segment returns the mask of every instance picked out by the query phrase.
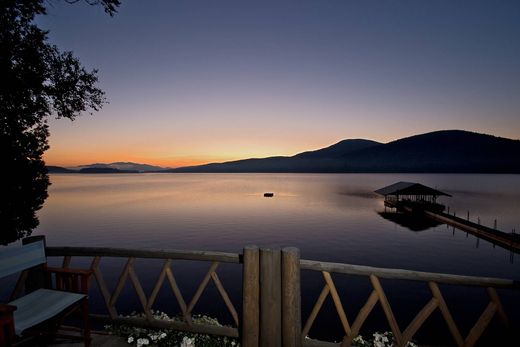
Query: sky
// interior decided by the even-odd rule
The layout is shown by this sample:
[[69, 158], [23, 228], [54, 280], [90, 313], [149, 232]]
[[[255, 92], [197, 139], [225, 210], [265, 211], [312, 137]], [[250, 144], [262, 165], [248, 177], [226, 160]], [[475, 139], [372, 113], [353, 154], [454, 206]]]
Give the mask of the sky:
[[72, 50], [87, 68], [99, 70], [99, 86], [106, 92], [109, 102], [100, 112], [82, 116], [72, 122], [65, 119], [50, 119], [50, 150], [44, 155], [48, 165], [73, 166], [98, 162], [130, 161], [172, 167], [255, 157], [286, 155], [324, 147], [348, 138], [363, 138], [386, 142], [411, 135], [446, 129], [463, 129], [516, 139], [520, 138], [520, 1], [451, 1], [379, 1], [315, 0], [283, 1], [123, 0], [117, 14], [111, 18], [99, 7], [79, 3], [72, 5], [59, 1], [48, 2], [48, 15], [37, 18], [38, 25], [50, 31], [48, 39], [62, 50]]

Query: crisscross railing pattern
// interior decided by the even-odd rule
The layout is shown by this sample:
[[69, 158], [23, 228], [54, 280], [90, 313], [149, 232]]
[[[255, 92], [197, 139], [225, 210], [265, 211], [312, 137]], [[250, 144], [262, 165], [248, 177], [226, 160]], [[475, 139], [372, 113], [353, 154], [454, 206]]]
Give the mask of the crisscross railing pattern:
[[[69, 267], [72, 257], [91, 257], [90, 267], [109, 314], [93, 316], [108, 321], [180, 330], [233, 337], [239, 337], [239, 327], [243, 330], [240, 335], [243, 347], [271, 346], [350, 346], [376, 305], [380, 304], [398, 346], [405, 346], [423, 326], [432, 313], [439, 310], [457, 347], [470, 347], [475, 345], [494, 317], [498, 316], [506, 327], [510, 324], [496, 288], [519, 289], [520, 285], [514, 280], [442, 274], [305, 260], [299, 259], [299, 250], [295, 248], [259, 248], [255, 246], [247, 246], [243, 254], [199, 251], [157, 251], [86, 247], [47, 247], [47, 256], [63, 256], [63, 267]], [[480, 287], [487, 292], [489, 302], [471, 329], [463, 336], [442, 294], [439, 284], [470, 286]], [[428, 285], [431, 296], [428, 301], [404, 329], [399, 326], [380, 279], [387, 279], [422, 282]], [[194, 309], [210, 281], [214, 283], [236, 326], [230, 327], [195, 324], [192, 316]], [[333, 279], [334, 274], [369, 277], [371, 291], [359, 312], [346, 312], [340, 292]], [[342, 326], [344, 335], [340, 343], [306, 339], [325, 301], [330, 295]], [[176, 260], [205, 261], [209, 266], [193, 295], [188, 298], [180, 291], [175, 274]], [[300, 270], [319, 271], [323, 278], [324, 286], [302, 328], [300, 301], [305, 300], [300, 291]], [[217, 273], [220, 263], [240, 263], [242, 268], [242, 313], [240, 317]], [[179, 305], [182, 321], [164, 321], [153, 318], [152, 308], [156, 302], [159, 292], [165, 285], [169, 286], [172, 296]], [[133, 265], [142, 258], [163, 259], [158, 276], [150, 292], [146, 294]], [[144, 317], [123, 317], [119, 315], [116, 306], [123, 289], [130, 282], [144, 311]], [[100, 266], [102, 259], [107, 257], [127, 259], [113, 290], [109, 290]]]
[[[221, 262], [232, 263], [239, 263], [239, 255], [231, 253], [195, 251], [154, 251], [100, 248], [49, 247], [47, 253], [51, 256], [63, 256], [63, 267], [69, 267], [72, 256], [93, 257], [89, 268], [93, 271], [94, 277], [108, 312], [109, 316], [93, 315], [97, 319], [109, 319], [113, 321], [127, 321], [132, 324], [162, 327], [169, 326], [181, 330], [215, 334], [227, 336], [238, 337], [239, 316], [217, 273], [218, 266]], [[230, 314], [237, 328], [235, 328], [195, 324], [192, 319], [193, 310], [207, 287], [210, 281], [214, 283]], [[192, 297], [187, 302], [180, 290], [172, 268], [174, 260], [189, 260], [204, 261], [210, 263], [209, 267]], [[180, 308], [183, 322], [166, 322], [155, 319], [152, 312], [152, 308], [165, 281], [167, 281], [172, 293]], [[142, 286], [134, 267], [137, 258], [165, 259], [151, 293], [147, 295]], [[119, 316], [116, 306], [119, 297], [129, 280], [135, 292], [143, 309], [144, 318], [132, 318]], [[127, 260], [112, 291], [109, 290], [101, 270], [100, 263], [103, 257], [113, 257], [126, 258]]]
[[[324, 281], [324, 286], [314, 305], [302, 331], [302, 337], [304, 341], [312, 326], [326, 299], [330, 294], [343, 328], [344, 336], [340, 346], [345, 347], [351, 346], [353, 339], [359, 335], [359, 331], [377, 303], [380, 304], [398, 346], [406, 346], [416, 333], [435, 310], [439, 309], [457, 346], [462, 347], [473, 347], [496, 314], [497, 314], [505, 327], [509, 327], [508, 319], [495, 287], [502, 287], [509, 288], [518, 287], [517, 283], [506, 280], [417, 272], [405, 270], [385, 269], [343, 264], [327, 263], [302, 260], [300, 268], [321, 271]], [[489, 299], [489, 303], [464, 339], [449, 309], [439, 288], [438, 283], [442, 283], [477, 286], [485, 288]], [[420, 281], [427, 282], [432, 296], [426, 304], [416, 315], [404, 330], [401, 330], [398, 324], [380, 281], [380, 277], [385, 278]], [[363, 275], [369, 277], [372, 288], [370, 295], [351, 323], [349, 321], [330, 272], [335, 272], [353, 275]]]

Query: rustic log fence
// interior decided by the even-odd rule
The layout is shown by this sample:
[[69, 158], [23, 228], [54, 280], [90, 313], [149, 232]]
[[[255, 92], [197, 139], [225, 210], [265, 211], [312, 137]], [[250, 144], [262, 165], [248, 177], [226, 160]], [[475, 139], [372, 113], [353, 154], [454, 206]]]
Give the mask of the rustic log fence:
[[[385, 316], [398, 346], [405, 346], [435, 310], [439, 309], [456, 345], [460, 347], [470, 347], [474, 346], [491, 321], [496, 313], [504, 326], [509, 329], [508, 318], [495, 288], [520, 289], [519, 283], [511, 280], [442, 274], [395, 269], [389, 269], [355, 265], [302, 260], [300, 264], [302, 270], [321, 271], [324, 281], [324, 286], [306, 322], [301, 335], [305, 345], [314, 346], [351, 346], [352, 341], [359, 333], [362, 326], [377, 303], [381, 305]], [[427, 282], [432, 295], [428, 303], [421, 309], [405, 329], [401, 331], [380, 281], [381, 278], [388, 279]], [[472, 286], [485, 288], [489, 298], [489, 303], [465, 338], [462, 335], [437, 284]], [[359, 311], [351, 325], [348, 320], [342, 303], [332, 279], [331, 273], [369, 277], [373, 290], [365, 303]], [[335, 307], [342, 324], [345, 334], [341, 343], [335, 344], [304, 340], [312, 326], [315, 319], [328, 295], [332, 297]]]
[[[239, 337], [238, 325], [239, 321], [239, 316], [217, 273], [219, 263], [240, 263], [240, 255], [235, 253], [200, 251], [186, 251], [182, 250], [160, 251], [90, 247], [47, 247], [47, 256], [63, 257], [63, 267], [69, 267], [72, 257], [92, 257], [90, 268], [93, 272], [95, 279], [109, 315], [91, 314], [92, 318], [106, 322], [128, 323], [132, 325], [162, 328], [172, 328], [177, 330], [233, 337]], [[196, 323], [192, 321], [193, 310], [211, 280], [216, 287], [232, 317], [236, 327], [218, 326]], [[192, 298], [188, 302], [182, 294], [172, 269], [172, 263], [177, 260], [184, 260], [201, 261], [209, 263], [209, 267]], [[160, 289], [166, 280], [181, 310], [180, 314], [184, 322], [158, 320], [153, 317], [152, 309]], [[158, 259], [165, 260], [151, 293], [147, 296], [144, 291], [134, 267], [135, 259]], [[116, 304], [121, 293], [129, 280], [135, 291], [143, 310], [144, 317], [127, 317], [119, 315]], [[101, 272], [100, 263], [103, 258], [127, 258], [126, 263], [121, 272], [114, 290], [110, 291]]]
[[[47, 247], [47, 255], [51, 257], [63, 257], [63, 267], [69, 267], [72, 257], [91, 257], [90, 266], [109, 315], [93, 314], [92, 318], [107, 322], [115, 322], [159, 328], [172, 328], [177, 330], [241, 338], [242, 346], [350, 346], [376, 304], [380, 304], [398, 346], [405, 346], [435, 310], [439, 309], [457, 347], [473, 347], [496, 314], [506, 328], [510, 324], [496, 288], [519, 290], [519, 283], [513, 280], [453, 275], [304, 260], [300, 259], [299, 249], [293, 248], [259, 248], [255, 246], [247, 246], [242, 254], [204, 251], [164, 251], [87, 247]], [[431, 298], [403, 331], [398, 324], [379, 279], [388, 279], [425, 282], [431, 293]], [[487, 293], [490, 302], [465, 338], [461, 333], [439, 288], [439, 284], [482, 287]], [[192, 319], [193, 310], [210, 281], [213, 281], [233, 320], [234, 326], [215, 326], [195, 323]], [[353, 320], [349, 320], [338, 292], [331, 274], [368, 277], [372, 287], [372, 292]], [[330, 295], [344, 331], [344, 336], [340, 344], [306, 338], [326, 299]], [[180, 290], [171, 265], [179, 260], [187, 260], [208, 263], [208, 269], [192, 297], [188, 301]], [[302, 322], [300, 282], [300, 270], [319, 272], [323, 278], [323, 288], [309, 315]], [[239, 264], [242, 268], [242, 311], [240, 315], [236, 309], [217, 273], [220, 263]], [[165, 281], [169, 284], [173, 298], [178, 302], [182, 321], [164, 321], [153, 318], [152, 308]], [[134, 268], [135, 259], [163, 259], [160, 272], [151, 292], [147, 296]], [[128, 281], [132, 285], [144, 312], [144, 317], [126, 317], [119, 315], [116, 304], [123, 289]], [[126, 262], [114, 289], [110, 291], [101, 270], [100, 263], [103, 258], [124, 258]]]

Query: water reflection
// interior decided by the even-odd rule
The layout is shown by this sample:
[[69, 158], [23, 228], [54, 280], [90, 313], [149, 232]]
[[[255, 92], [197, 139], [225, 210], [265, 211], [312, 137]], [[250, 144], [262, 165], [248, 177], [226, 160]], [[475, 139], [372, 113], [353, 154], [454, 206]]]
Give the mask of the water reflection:
[[430, 218], [416, 214], [407, 214], [396, 212], [383, 212], [379, 211], [381, 212], [377, 212], [381, 217], [403, 227], [415, 232], [424, 231], [433, 228], [437, 227], [443, 224]]
[[[462, 175], [270, 174], [146, 174], [142, 175], [53, 175], [49, 198], [40, 214], [41, 224], [36, 232], [46, 234], [49, 245], [124, 247], [146, 249], [193, 249], [240, 252], [246, 244], [294, 246], [301, 249], [302, 258], [374, 266], [467, 275], [520, 279], [520, 263], [509, 264], [510, 253], [481, 239], [475, 248], [476, 237], [457, 231], [453, 234], [442, 225], [430, 227], [427, 232], [409, 232], [407, 227], [378, 216], [373, 212], [383, 210], [383, 200], [374, 197], [373, 190], [397, 181], [417, 181], [451, 193], [456, 189], [460, 191], [450, 201], [452, 211], [469, 208], [484, 221], [499, 218], [501, 226], [518, 229], [520, 206], [511, 202], [520, 199], [520, 175]], [[383, 285], [401, 326], [405, 326], [429, 299], [428, 287], [423, 283], [411, 284], [387, 280]], [[487, 303], [484, 291], [469, 293], [467, 288], [446, 289], [445, 294], [454, 315], [462, 313], [471, 317], [461, 321], [475, 322]], [[358, 310], [370, 294], [368, 278], [334, 275], [337, 290], [350, 315]], [[190, 264], [176, 261], [173, 269], [184, 298], [191, 298], [209, 264]], [[337, 339], [343, 334], [332, 301], [327, 299], [311, 333], [314, 338]], [[307, 317], [323, 286], [321, 274], [302, 271], [302, 311]], [[240, 307], [241, 268], [231, 263], [230, 268], [222, 268], [218, 275], [234, 303]], [[201, 298], [196, 311], [209, 314], [231, 323], [214, 287], [210, 287]], [[137, 259], [136, 270], [146, 293], [150, 293], [162, 266], [149, 260]], [[124, 264], [124, 259], [107, 259], [101, 262], [106, 282], [114, 289]], [[141, 307], [132, 288], [128, 286], [117, 301], [123, 315]], [[170, 287], [163, 285], [154, 308], [173, 314], [178, 313], [178, 307], [172, 304]], [[418, 337], [418, 341], [433, 341], [438, 330], [446, 332], [445, 322], [432, 316], [433, 326]], [[383, 312], [375, 311], [367, 321], [367, 333], [386, 328]], [[103, 299], [96, 289], [92, 292], [92, 312], [103, 312]], [[505, 306], [518, 307], [518, 296], [500, 294]], [[92, 259], [72, 259], [78, 267], [88, 267]], [[262, 197], [265, 191], [274, 191], [275, 197], [268, 199]], [[519, 309], [511, 321], [518, 322]], [[470, 314], [474, 307], [476, 318]]]
[[[403, 232], [403, 227], [380, 217], [373, 212], [384, 210], [382, 198], [374, 198], [373, 190], [397, 181], [417, 181], [450, 193], [455, 190], [470, 192], [483, 192], [484, 196], [458, 193], [449, 199], [452, 211], [470, 208], [473, 216], [478, 212], [483, 224], [498, 218], [500, 227], [504, 229], [517, 227], [520, 205], [510, 202], [520, 199], [520, 175], [425, 175], [373, 174], [154, 174], [132, 175], [69, 175], [51, 175], [50, 196], [40, 214], [41, 223], [37, 232], [47, 235], [48, 243], [54, 245], [103, 246], [109, 247], [194, 249], [239, 252], [246, 244], [267, 245], [287, 245], [301, 248], [303, 258], [347, 263], [428, 271], [497, 277], [518, 277], [520, 267], [509, 265], [509, 252], [484, 241], [475, 249], [473, 235], [468, 240], [461, 232], [453, 236], [441, 226], [433, 227], [422, 233]], [[269, 199], [262, 197], [265, 191], [274, 191], [275, 196]]]

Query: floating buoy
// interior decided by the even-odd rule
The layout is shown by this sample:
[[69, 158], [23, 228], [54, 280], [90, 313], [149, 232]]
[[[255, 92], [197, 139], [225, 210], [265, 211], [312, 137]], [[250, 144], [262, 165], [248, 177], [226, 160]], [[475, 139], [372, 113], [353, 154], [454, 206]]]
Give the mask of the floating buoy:
[[274, 195], [274, 193], [270, 192], [266, 192], [265, 194], [264, 192], [264, 197], [273, 197]]

